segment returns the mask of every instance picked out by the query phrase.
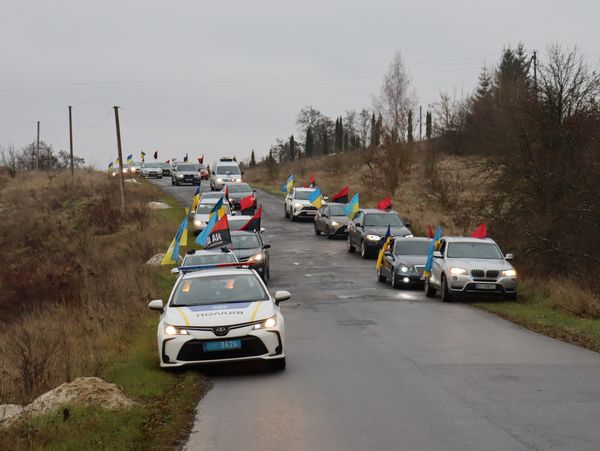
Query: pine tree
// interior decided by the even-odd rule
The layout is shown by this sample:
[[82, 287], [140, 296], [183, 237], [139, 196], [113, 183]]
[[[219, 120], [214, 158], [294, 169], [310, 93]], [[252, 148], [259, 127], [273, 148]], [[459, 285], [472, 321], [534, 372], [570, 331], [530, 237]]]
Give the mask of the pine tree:
[[349, 146], [349, 136], [346, 132], [344, 135], [343, 143], [344, 141], [343, 150], [348, 150]]
[[375, 117], [375, 115], [373, 112], [371, 120], [371, 128], [370, 147], [374, 147], [377, 146], [377, 125]]
[[408, 113], [407, 135], [407, 138], [409, 142], [413, 142], [414, 141], [413, 132], [413, 115], [412, 110], [409, 110]]
[[250, 167], [254, 167], [256, 164], [255, 153], [253, 149], [251, 153], [250, 164], [249, 162]]
[[294, 137], [293, 135], [290, 136], [289, 145], [289, 150], [290, 160], [292, 161], [294, 160], [296, 155], [296, 151]]
[[[343, 121], [341, 115], [339, 118], [339, 149], [337, 150], [343, 150], [344, 146], [344, 137], [345, 135], [343, 125]], [[344, 147], [347, 147], [347, 143], [346, 146]]]
[[427, 111], [426, 116], [426, 135], [427, 139], [430, 139], [432, 135], [432, 116], [430, 111]]
[[480, 100], [486, 97], [491, 93], [492, 83], [492, 79], [490, 74], [486, 66], [484, 65], [479, 76], [479, 83], [475, 93], [476, 99]]
[[312, 127], [309, 125], [307, 128], [305, 146], [305, 152], [308, 157], [312, 156], [314, 152], [314, 139], [312, 131]]
[[328, 154], [329, 153], [329, 149], [328, 136], [327, 130], [325, 130], [324, 129], [322, 138], [323, 140], [323, 152], [324, 154]]

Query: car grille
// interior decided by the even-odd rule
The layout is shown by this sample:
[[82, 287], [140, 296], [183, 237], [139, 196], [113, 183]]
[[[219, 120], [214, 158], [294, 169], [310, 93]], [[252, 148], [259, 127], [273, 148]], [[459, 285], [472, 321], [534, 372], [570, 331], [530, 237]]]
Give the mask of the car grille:
[[497, 270], [488, 270], [486, 273], [486, 278], [497, 278], [499, 275], [499, 271]]
[[471, 271], [471, 274], [474, 279], [497, 279], [499, 275], [499, 271], [497, 270], [489, 270], [485, 271], [480, 269], [475, 269]]
[[485, 274], [484, 270], [475, 269], [477, 270], [471, 270], [471, 275], [476, 278], [482, 278], [486, 275]]
[[307, 211], [314, 211], [319, 210], [316, 207], [312, 206], [304, 206], [303, 205], [302, 210]]
[[[264, 344], [258, 337], [241, 337], [241, 349], [220, 351], [213, 351], [205, 352], [202, 345], [204, 342], [215, 341], [222, 341], [220, 340], [191, 340], [185, 343], [181, 348], [177, 357], [178, 361], [192, 361], [213, 360], [249, 357], [262, 355], [268, 352]], [[223, 337], [223, 340], [227, 340], [227, 337]]]

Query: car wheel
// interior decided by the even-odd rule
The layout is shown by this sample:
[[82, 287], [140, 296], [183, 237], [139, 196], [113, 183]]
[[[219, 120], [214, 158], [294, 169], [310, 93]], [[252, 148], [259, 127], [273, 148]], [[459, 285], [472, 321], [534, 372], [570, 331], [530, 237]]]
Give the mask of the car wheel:
[[394, 269], [392, 272], [392, 287], [395, 288], [400, 288], [400, 286], [397, 279], [397, 275]]
[[347, 241], [347, 245], [346, 247], [348, 252], [350, 253], [354, 253], [356, 249], [352, 244], [351, 241], [350, 236], [349, 234]]
[[293, 213], [290, 213], [290, 218], [292, 222], [296, 222], [297, 218], [295, 217]]
[[446, 278], [445, 275], [442, 275], [441, 283], [442, 297], [442, 302], [452, 302], [453, 298], [452, 294], [449, 291]]
[[270, 363], [272, 369], [276, 371], [281, 371], [285, 370], [286, 366], [286, 357], [274, 360], [273, 359]]
[[364, 259], [368, 259], [370, 255], [369, 249], [368, 248], [364, 240], [363, 240], [361, 244], [361, 248], [360, 253], [362, 258]]
[[326, 235], [328, 239], [333, 239], [334, 235], [332, 234], [330, 229], [327, 229]]
[[429, 283], [429, 277], [428, 277], [426, 278], [425, 279], [424, 286], [425, 296], [428, 297], [432, 298], [435, 297], [436, 293], [436, 289]]
[[319, 236], [321, 233], [318, 229], [317, 225], [315, 222], [314, 227], [315, 235]]
[[289, 216], [288, 211], [286, 207], [284, 207], [284, 214], [286, 219], [290, 217]]
[[381, 268], [377, 270], [377, 278], [378, 282], [386, 282], [387, 280], [386, 276], [384, 275], [383, 274]]
[[171, 180], [171, 184], [174, 185], [175, 185], [175, 182], [172, 178]]
[[517, 293], [515, 292], [513, 293], [505, 293], [504, 295], [504, 299], [508, 301], [516, 301], [517, 299]]

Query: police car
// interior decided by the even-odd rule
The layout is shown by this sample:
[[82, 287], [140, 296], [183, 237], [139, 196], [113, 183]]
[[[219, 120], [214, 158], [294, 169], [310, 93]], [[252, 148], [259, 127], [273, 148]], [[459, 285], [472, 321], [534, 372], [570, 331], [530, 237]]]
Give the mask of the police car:
[[154, 300], [149, 303], [149, 308], [161, 312], [157, 336], [161, 368], [244, 360], [268, 360], [274, 369], [283, 370], [286, 366], [284, 339], [285, 335], [284, 320], [278, 304], [292, 297], [288, 291], [278, 291], [272, 296], [258, 274], [243, 263], [222, 263], [224, 264], [180, 267], [180, 273], [166, 305], [162, 300]]

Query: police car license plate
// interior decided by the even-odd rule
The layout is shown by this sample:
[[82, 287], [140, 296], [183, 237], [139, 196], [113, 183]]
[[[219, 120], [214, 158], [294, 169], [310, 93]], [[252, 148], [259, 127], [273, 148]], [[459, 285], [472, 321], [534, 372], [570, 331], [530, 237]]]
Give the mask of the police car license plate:
[[241, 349], [241, 340], [228, 340], [224, 341], [219, 341], [209, 342], [203, 343], [203, 349], [205, 352], [218, 351], [236, 350]]
[[487, 290], [493, 290], [497, 287], [496, 286], [495, 284], [476, 284], [475, 287], [476, 289]]

